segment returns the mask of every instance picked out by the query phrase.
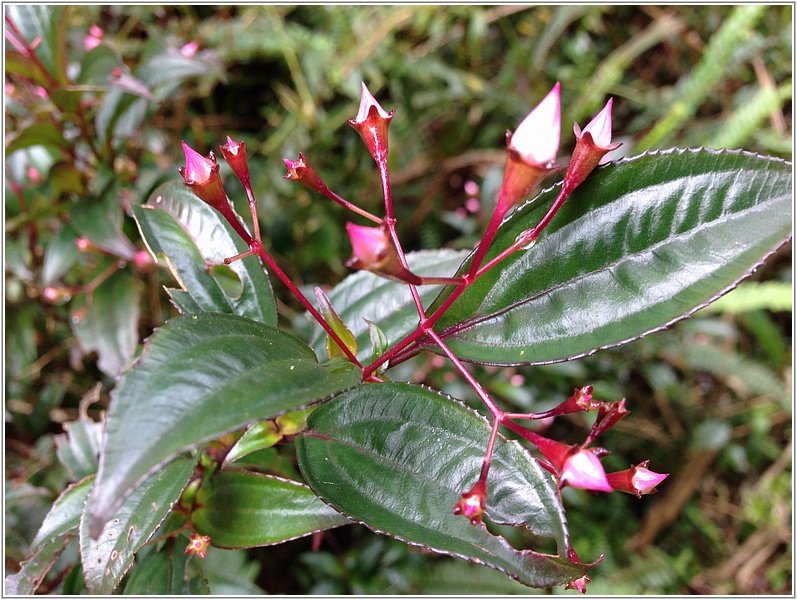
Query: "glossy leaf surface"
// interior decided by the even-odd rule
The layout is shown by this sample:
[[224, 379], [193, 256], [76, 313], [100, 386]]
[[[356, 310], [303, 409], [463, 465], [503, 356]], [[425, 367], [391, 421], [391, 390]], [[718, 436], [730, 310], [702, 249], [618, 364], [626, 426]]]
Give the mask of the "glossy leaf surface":
[[298, 339], [273, 327], [232, 315], [202, 313], [198, 315], [185, 315], [168, 322], [148, 340], [145, 353], [132, 369], [123, 375], [112, 397], [106, 420], [106, 434], [95, 487], [90, 500], [93, 533], [97, 532], [126, 496], [145, 476], [180, 452], [252, 422], [302, 407], [356, 385], [362, 377], [358, 368], [347, 362], [334, 362], [319, 366], [311, 349]]
[[[683, 318], [734, 287], [791, 236], [792, 169], [788, 162], [741, 152], [702, 150], [677, 150], [643, 155], [596, 170], [572, 195], [531, 249], [517, 252], [472, 285], [435, 326], [455, 353], [467, 360], [487, 363], [506, 364], [555, 362], [581, 356], [637, 338]], [[558, 191], [558, 185], [521, 208], [502, 224], [487, 260], [511, 244], [519, 233], [537, 224]]]
[[[327, 293], [329, 299], [341, 318], [356, 338], [358, 347], [358, 359], [368, 362], [372, 357], [372, 347], [367, 319], [377, 325], [390, 343], [395, 343], [414, 330], [418, 323], [418, 313], [410, 293], [406, 285], [389, 280], [366, 271], [360, 271], [349, 276]], [[449, 276], [453, 274], [467, 255], [466, 251], [442, 250], [407, 253], [407, 259], [411, 270], [419, 276]], [[422, 300], [426, 306], [440, 293], [441, 285], [425, 285], [417, 287]], [[317, 327], [311, 344], [320, 355], [324, 351], [325, 334], [321, 328]]]
[[110, 594], [115, 590], [124, 575], [133, 564], [135, 552], [149, 540], [172, 509], [193, 471], [196, 459], [182, 456], [151, 476], [130, 496], [105, 525], [95, 540], [90, 536], [88, 514], [84, 512], [80, 527], [81, 556], [87, 589], [93, 594]]
[[305, 485], [281, 478], [245, 471], [226, 471], [215, 475], [209, 485], [209, 489], [200, 491], [196, 497], [200, 507], [191, 514], [192, 521], [198, 533], [210, 536], [214, 545], [229, 548], [245, 548], [275, 544], [307, 535], [315, 532], [350, 523], [347, 518], [325, 504]]
[[44, 520], [30, 546], [34, 548], [50, 541], [78, 527], [83, 510], [84, 504], [93, 483], [93, 477], [88, 477], [77, 483], [69, 486], [65, 489], [54, 503]]
[[556, 539], [559, 556], [515, 550], [502, 538], [492, 536], [483, 526], [473, 526], [466, 518], [451, 513], [462, 493], [470, 489], [477, 480], [491, 428], [484, 419], [457, 402], [425, 388], [399, 383], [364, 385], [343, 394], [316, 410], [308, 420], [308, 431], [297, 439], [297, 453], [305, 478], [318, 495], [345, 514], [379, 532], [387, 533], [404, 541], [490, 565], [533, 587], [556, 585], [578, 578], [590, 567], [569, 562], [563, 557], [569, 544], [562, 506], [553, 482], [530, 455], [516, 443], [498, 437], [488, 481], [487, 516], [496, 523], [526, 524], [535, 535]]
[[155, 191], [145, 205], [134, 207], [133, 211], [143, 237], [154, 256], [165, 256], [169, 267], [183, 289], [168, 291], [182, 312], [194, 314], [201, 312], [219, 312], [236, 314], [271, 325], [276, 325], [276, 306], [269, 280], [258, 258], [253, 256], [232, 263], [229, 267], [241, 281], [243, 292], [236, 298], [230, 298], [209, 273], [207, 265], [223, 265], [223, 260], [247, 250], [246, 245], [219, 213], [199, 199], [181, 183], [172, 181], [164, 184]]

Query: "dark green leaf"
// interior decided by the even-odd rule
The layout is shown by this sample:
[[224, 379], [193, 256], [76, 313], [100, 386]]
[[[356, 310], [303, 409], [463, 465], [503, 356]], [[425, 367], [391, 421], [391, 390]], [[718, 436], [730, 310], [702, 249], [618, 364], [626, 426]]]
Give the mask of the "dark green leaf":
[[51, 239], [46, 248], [44, 258], [41, 274], [42, 280], [42, 284], [46, 286], [52, 285], [58, 281], [72, 266], [76, 260], [79, 254], [75, 243], [78, 236], [73, 228], [68, 225], [64, 225], [60, 230], [56, 236]]
[[[467, 289], [435, 326], [454, 352], [466, 360], [499, 364], [548, 363], [586, 355], [599, 349], [618, 345], [669, 325], [711, 302], [747, 276], [791, 236], [792, 169], [790, 163], [741, 152], [702, 150], [675, 150], [666, 152], [647, 154], [599, 169], [577, 189], [531, 249], [514, 254]], [[489, 257], [512, 244], [518, 234], [537, 223], [558, 191], [558, 185], [517, 211], [501, 226]]]
[[106, 435], [95, 488], [90, 499], [93, 533], [98, 530], [124, 498], [145, 476], [180, 452], [256, 420], [269, 418], [328, 397], [360, 383], [361, 373], [352, 363], [338, 362], [318, 365], [312, 350], [295, 337], [270, 326], [232, 315], [202, 314], [179, 317], [167, 323], [148, 340], [145, 353], [133, 369], [123, 374], [113, 395], [106, 421]]
[[102, 43], [88, 52], [84, 56], [81, 63], [81, 70], [78, 82], [85, 85], [108, 86], [111, 73], [114, 68], [120, 66], [121, 60], [112, 49]]
[[234, 299], [225, 295], [219, 284], [208, 272], [207, 265], [223, 264], [224, 259], [247, 250], [247, 246], [218, 212], [203, 202], [181, 183], [172, 181], [159, 187], [145, 205], [134, 207], [133, 211], [143, 237], [154, 255], [164, 255], [173, 273], [182, 286], [183, 290], [170, 290], [173, 299], [181, 310], [188, 313], [207, 312], [220, 312], [236, 314], [271, 325], [276, 325], [276, 306], [269, 280], [259, 259], [253, 256], [232, 263], [229, 267], [240, 280], [243, 287], [238, 297]]
[[73, 164], [63, 161], [59, 161], [52, 166], [49, 172], [49, 177], [53, 195], [57, 196], [70, 193], [80, 195], [85, 194], [85, 187], [84, 176], [80, 169]]
[[[90, 592], [96, 594], [110, 594], [115, 590], [124, 575], [133, 563], [135, 553], [149, 540], [172, 509], [173, 504], [179, 497], [193, 471], [196, 459], [183, 455], [147, 479], [124, 503], [93, 539], [89, 535], [89, 515], [84, 511], [80, 526], [81, 554], [86, 584]], [[138, 443], [138, 439], [134, 437], [127, 442], [130, 446]]]
[[35, 123], [20, 131], [8, 140], [6, 147], [6, 155], [10, 154], [18, 150], [32, 146], [53, 146], [59, 148], [66, 148], [68, 145], [64, 138], [62, 133], [55, 124], [49, 121]]
[[116, 191], [117, 187], [112, 184], [104, 191], [101, 199], [92, 199], [74, 204], [70, 212], [69, 218], [72, 225], [80, 234], [88, 238], [96, 246], [116, 256], [129, 260], [134, 260], [136, 248], [125, 235], [122, 230], [123, 224], [123, 214]]
[[94, 290], [91, 301], [79, 310], [85, 309], [84, 315], [73, 313], [72, 324], [74, 332], [82, 349], [86, 353], [96, 352], [98, 356], [98, 367], [110, 377], [116, 377], [132, 356], [138, 342], [138, 323], [140, 311], [140, 283], [128, 271], [118, 271], [103, 282]]
[[171, 542], [163, 549], [159, 551], [151, 551], [137, 562], [124, 589], [124, 595], [172, 596], [177, 595], [206, 595], [210, 593], [208, 584], [200, 573], [192, 574], [188, 569], [190, 556], [185, 554], [184, 547], [180, 547], [178, 543], [186, 541], [182, 536]]
[[560, 556], [514, 550], [504, 539], [492, 536], [483, 526], [473, 527], [466, 518], [451, 514], [461, 495], [476, 483], [491, 430], [485, 420], [461, 404], [425, 388], [399, 383], [363, 385], [342, 395], [316, 410], [309, 419], [307, 432], [297, 439], [297, 453], [305, 478], [318, 495], [351, 518], [410, 543], [490, 565], [531, 586], [541, 587], [561, 584], [582, 576], [590, 566], [571, 563], [563, 557], [569, 545], [564, 514], [556, 487], [534, 458], [516, 443], [498, 438], [488, 481], [487, 515], [496, 523], [525, 523], [535, 535], [555, 538]]
[[348, 519], [325, 504], [306, 486], [296, 482], [272, 476], [242, 471], [225, 471], [216, 475], [210, 482], [210, 489], [198, 492], [197, 502], [200, 507], [193, 512], [191, 518], [198, 533], [210, 536], [214, 545], [229, 548], [244, 548], [276, 544], [326, 529], [348, 524]]
[[[372, 350], [367, 319], [377, 324], [390, 343], [395, 343], [414, 330], [419, 321], [418, 313], [407, 286], [361, 270], [349, 276], [328, 293], [329, 300], [355, 337], [358, 345], [358, 359], [365, 361], [371, 359]], [[411, 270], [419, 276], [451, 276], [467, 255], [465, 251], [435, 250], [409, 253], [407, 259]], [[435, 285], [425, 285], [418, 288], [422, 300], [426, 306], [436, 297], [442, 287]], [[320, 354], [324, 353], [326, 334], [318, 325], [311, 346]]]

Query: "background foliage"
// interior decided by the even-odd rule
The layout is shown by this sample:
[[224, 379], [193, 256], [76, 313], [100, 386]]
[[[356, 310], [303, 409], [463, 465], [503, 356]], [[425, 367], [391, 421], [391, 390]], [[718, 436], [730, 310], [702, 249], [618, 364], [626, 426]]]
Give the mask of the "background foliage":
[[[283, 268], [303, 285], [336, 283], [347, 272], [342, 261], [350, 253], [343, 226], [348, 215], [340, 208], [283, 179], [283, 156], [294, 159], [300, 150], [335, 192], [378, 213], [382, 198], [372, 160], [344, 119], [354, 116], [364, 80], [383, 106], [397, 111], [391, 127], [391, 167], [400, 233], [406, 248], [467, 247], [477, 240], [500, 180], [505, 135], [557, 80], [562, 82], [563, 158], [573, 146], [569, 123], [584, 123], [614, 95], [614, 128], [625, 155], [674, 145], [740, 148], [791, 159], [792, 7], [566, 6], [529, 8], [510, 6], [57, 7], [55, 16], [31, 7], [5, 8], [28, 39], [43, 36], [36, 53], [53, 74], [75, 83], [70, 93], [46, 95], [47, 81], [26, 61], [6, 61], [5, 357], [6, 475], [6, 574], [17, 571], [50, 505], [66, 485], [92, 472], [91, 455], [74, 452], [91, 444], [97, 433], [80, 415], [96, 418], [105, 407], [116, 375], [154, 328], [176, 313], [162, 287], [175, 285], [167, 271], [152, 269], [129, 211], [161, 182], [176, 177], [181, 138], [204, 153], [231, 137], [246, 140], [264, 234]], [[658, 495], [641, 501], [619, 494], [598, 497], [566, 488], [566, 508], [576, 550], [582, 557], [606, 553], [589, 589], [597, 593], [784, 593], [791, 589], [791, 246], [786, 247], [757, 272], [752, 283], [670, 330], [584, 359], [555, 365], [497, 370], [473, 366], [499, 402], [523, 411], [543, 409], [565, 399], [576, 386], [593, 384], [598, 398], [627, 400], [632, 413], [602, 441], [613, 450], [606, 470], [622, 469], [646, 456], [655, 470], [672, 472]], [[529, 593], [500, 573], [453, 559], [433, 557], [354, 525], [273, 547], [239, 551], [211, 550], [209, 584], [213, 593]], [[392, 378], [428, 383], [467, 401], [476, 399], [439, 357], [430, 356], [399, 366]], [[68, 593], [82, 589], [69, 552], [63, 553], [41, 590]], [[278, 285], [280, 324], [306, 326], [296, 305]], [[559, 439], [580, 440], [590, 425], [579, 416], [555, 423]], [[83, 41], [93, 23], [104, 29], [103, 45], [87, 52]], [[465, 210], [467, 180], [479, 183], [480, 211]], [[191, 41], [199, 42], [196, 55], [180, 52]], [[77, 238], [90, 239], [88, 251], [78, 251]], [[229, 187], [244, 215], [243, 194]]]

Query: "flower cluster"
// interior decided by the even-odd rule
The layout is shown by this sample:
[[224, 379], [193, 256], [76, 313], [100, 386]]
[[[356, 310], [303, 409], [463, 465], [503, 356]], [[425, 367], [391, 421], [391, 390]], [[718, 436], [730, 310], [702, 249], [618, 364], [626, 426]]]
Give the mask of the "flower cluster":
[[[511, 254], [525, 250], [548, 225], [571, 194], [619, 143], [612, 143], [612, 100], [582, 129], [574, 123], [575, 144], [558, 195], [538, 224], [520, 234], [511, 246], [485, 264], [486, 254], [505, 216], [548, 174], [558, 169], [561, 122], [560, 86], [558, 82], [512, 133], [507, 133], [505, 169], [493, 212], [465, 273], [458, 277], [421, 277], [411, 272], [396, 231], [388, 169], [388, 129], [395, 112], [385, 111], [363, 83], [357, 117], [347, 120], [363, 140], [379, 171], [384, 199], [384, 217], [377, 216], [333, 193], [301, 152], [296, 160], [283, 159], [287, 169], [286, 179], [295, 181], [371, 222], [370, 226], [349, 222], [346, 226], [353, 253], [345, 265], [407, 284], [418, 310], [419, 328], [365, 365], [356, 360], [357, 342], [320, 287], [315, 290], [320, 312], [310, 303], [270, 257], [261, 240], [244, 143], [227, 138], [227, 144], [219, 149], [248, 195], [255, 235], [250, 235], [234, 213], [226, 195], [214, 153], [205, 158], [183, 142], [187, 166], [179, 168], [187, 186], [206, 203], [218, 210], [248, 244], [249, 251], [224, 261], [228, 262], [256, 253], [287, 286], [328, 333], [327, 346], [329, 357], [345, 356], [362, 370], [363, 381], [378, 382], [388, 363], [410, 345], [425, 337], [443, 351], [485, 404], [493, 418], [493, 429], [477, 483], [455, 504], [454, 511], [478, 526], [488, 508], [488, 474], [498, 428], [503, 426], [529, 441], [540, 453], [539, 463], [553, 476], [559, 488], [567, 486], [602, 492], [620, 491], [640, 496], [653, 493], [667, 475], [648, 470], [648, 460], [620, 472], [606, 473], [600, 461], [609, 451], [592, 445], [596, 439], [628, 414], [624, 400], [610, 403], [593, 399], [591, 386], [575, 390], [573, 395], [554, 409], [540, 413], [516, 414], [501, 410], [432, 327], [470, 284]], [[570, 445], [547, 438], [520, 425], [518, 421], [544, 419], [584, 411], [597, 411], [597, 418], [584, 443]], [[451, 285], [452, 289], [434, 313], [427, 314], [415, 287], [426, 284]], [[567, 585], [583, 592], [590, 579], [585, 576]], [[578, 562], [575, 552], [570, 547], [567, 559]]]

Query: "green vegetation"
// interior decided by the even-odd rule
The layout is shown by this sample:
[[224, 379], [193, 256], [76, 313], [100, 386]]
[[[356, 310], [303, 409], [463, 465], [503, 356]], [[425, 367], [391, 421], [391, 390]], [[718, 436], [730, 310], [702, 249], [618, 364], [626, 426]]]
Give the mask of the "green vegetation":
[[[178, 178], [182, 139], [205, 154], [230, 136], [246, 143], [264, 238], [283, 269], [304, 287], [337, 284], [349, 271], [342, 263], [351, 250], [343, 226], [350, 217], [342, 208], [284, 178], [283, 156], [295, 160], [299, 151], [337, 194], [377, 213], [382, 191], [372, 160], [345, 119], [355, 117], [362, 80], [394, 118], [391, 125], [391, 174], [401, 238], [407, 250], [472, 247], [484, 229], [503, 170], [505, 136], [558, 80], [562, 86], [562, 162], [573, 148], [572, 122], [584, 125], [612, 95], [618, 156], [674, 146], [738, 148], [791, 160], [792, 7], [788, 6], [340, 6], [6, 6], [22, 39], [41, 38], [33, 61], [6, 43], [5, 382], [6, 447], [5, 540], [7, 577], [27, 558], [50, 506], [71, 483], [75, 498], [88, 492], [84, 477], [94, 474], [101, 435], [99, 422], [119, 373], [157, 327], [178, 314], [163, 287], [178, 287], [167, 269], [154, 267], [131, 214], [160, 183]], [[566, 399], [575, 387], [593, 384], [597, 399], [625, 399], [632, 413], [600, 441], [613, 452], [605, 461], [608, 470], [620, 470], [649, 457], [652, 469], [671, 474], [654, 497], [594, 494], [566, 487], [563, 494], [574, 547], [581, 557], [606, 556], [592, 572], [591, 594], [783, 594], [792, 590], [792, 366], [791, 248], [790, 244], [774, 253], [747, 283], [685, 322], [627, 345], [568, 362], [504, 369], [472, 366], [484, 386], [505, 410], [543, 411]], [[353, 524], [275, 546], [229, 551], [212, 547], [202, 559], [205, 578], [174, 582], [173, 593], [524, 594], [534, 592], [485, 567], [427, 553]], [[391, 370], [393, 380], [422, 382], [477, 406], [476, 396], [444, 359], [427, 354]], [[37, 591], [64, 594], [86, 592], [75, 537], [62, 553], [47, 545], [37, 562], [58, 556]], [[301, 307], [277, 282], [278, 323], [310, 332]], [[557, 440], [580, 441], [592, 425], [580, 414], [555, 422]], [[257, 459], [285, 478], [296, 473], [295, 458], [267, 447]], [[148, 593], [146, 571], [132, 571], [122, 584], [128, 592]], [[220, 267], [209, 276], [232, 285], [227, 297], [237, 298], [239, 278]], [[479, 210], [464, 210], [470, 180], [478, 185]], [[103, 31], [98, 48], [83, 45], [93, 23]], [[517, 548], [528, 542], [515, 532], [495, 527]], [[230, 187], [239, 214], [249, 215], [243, 195]]]

